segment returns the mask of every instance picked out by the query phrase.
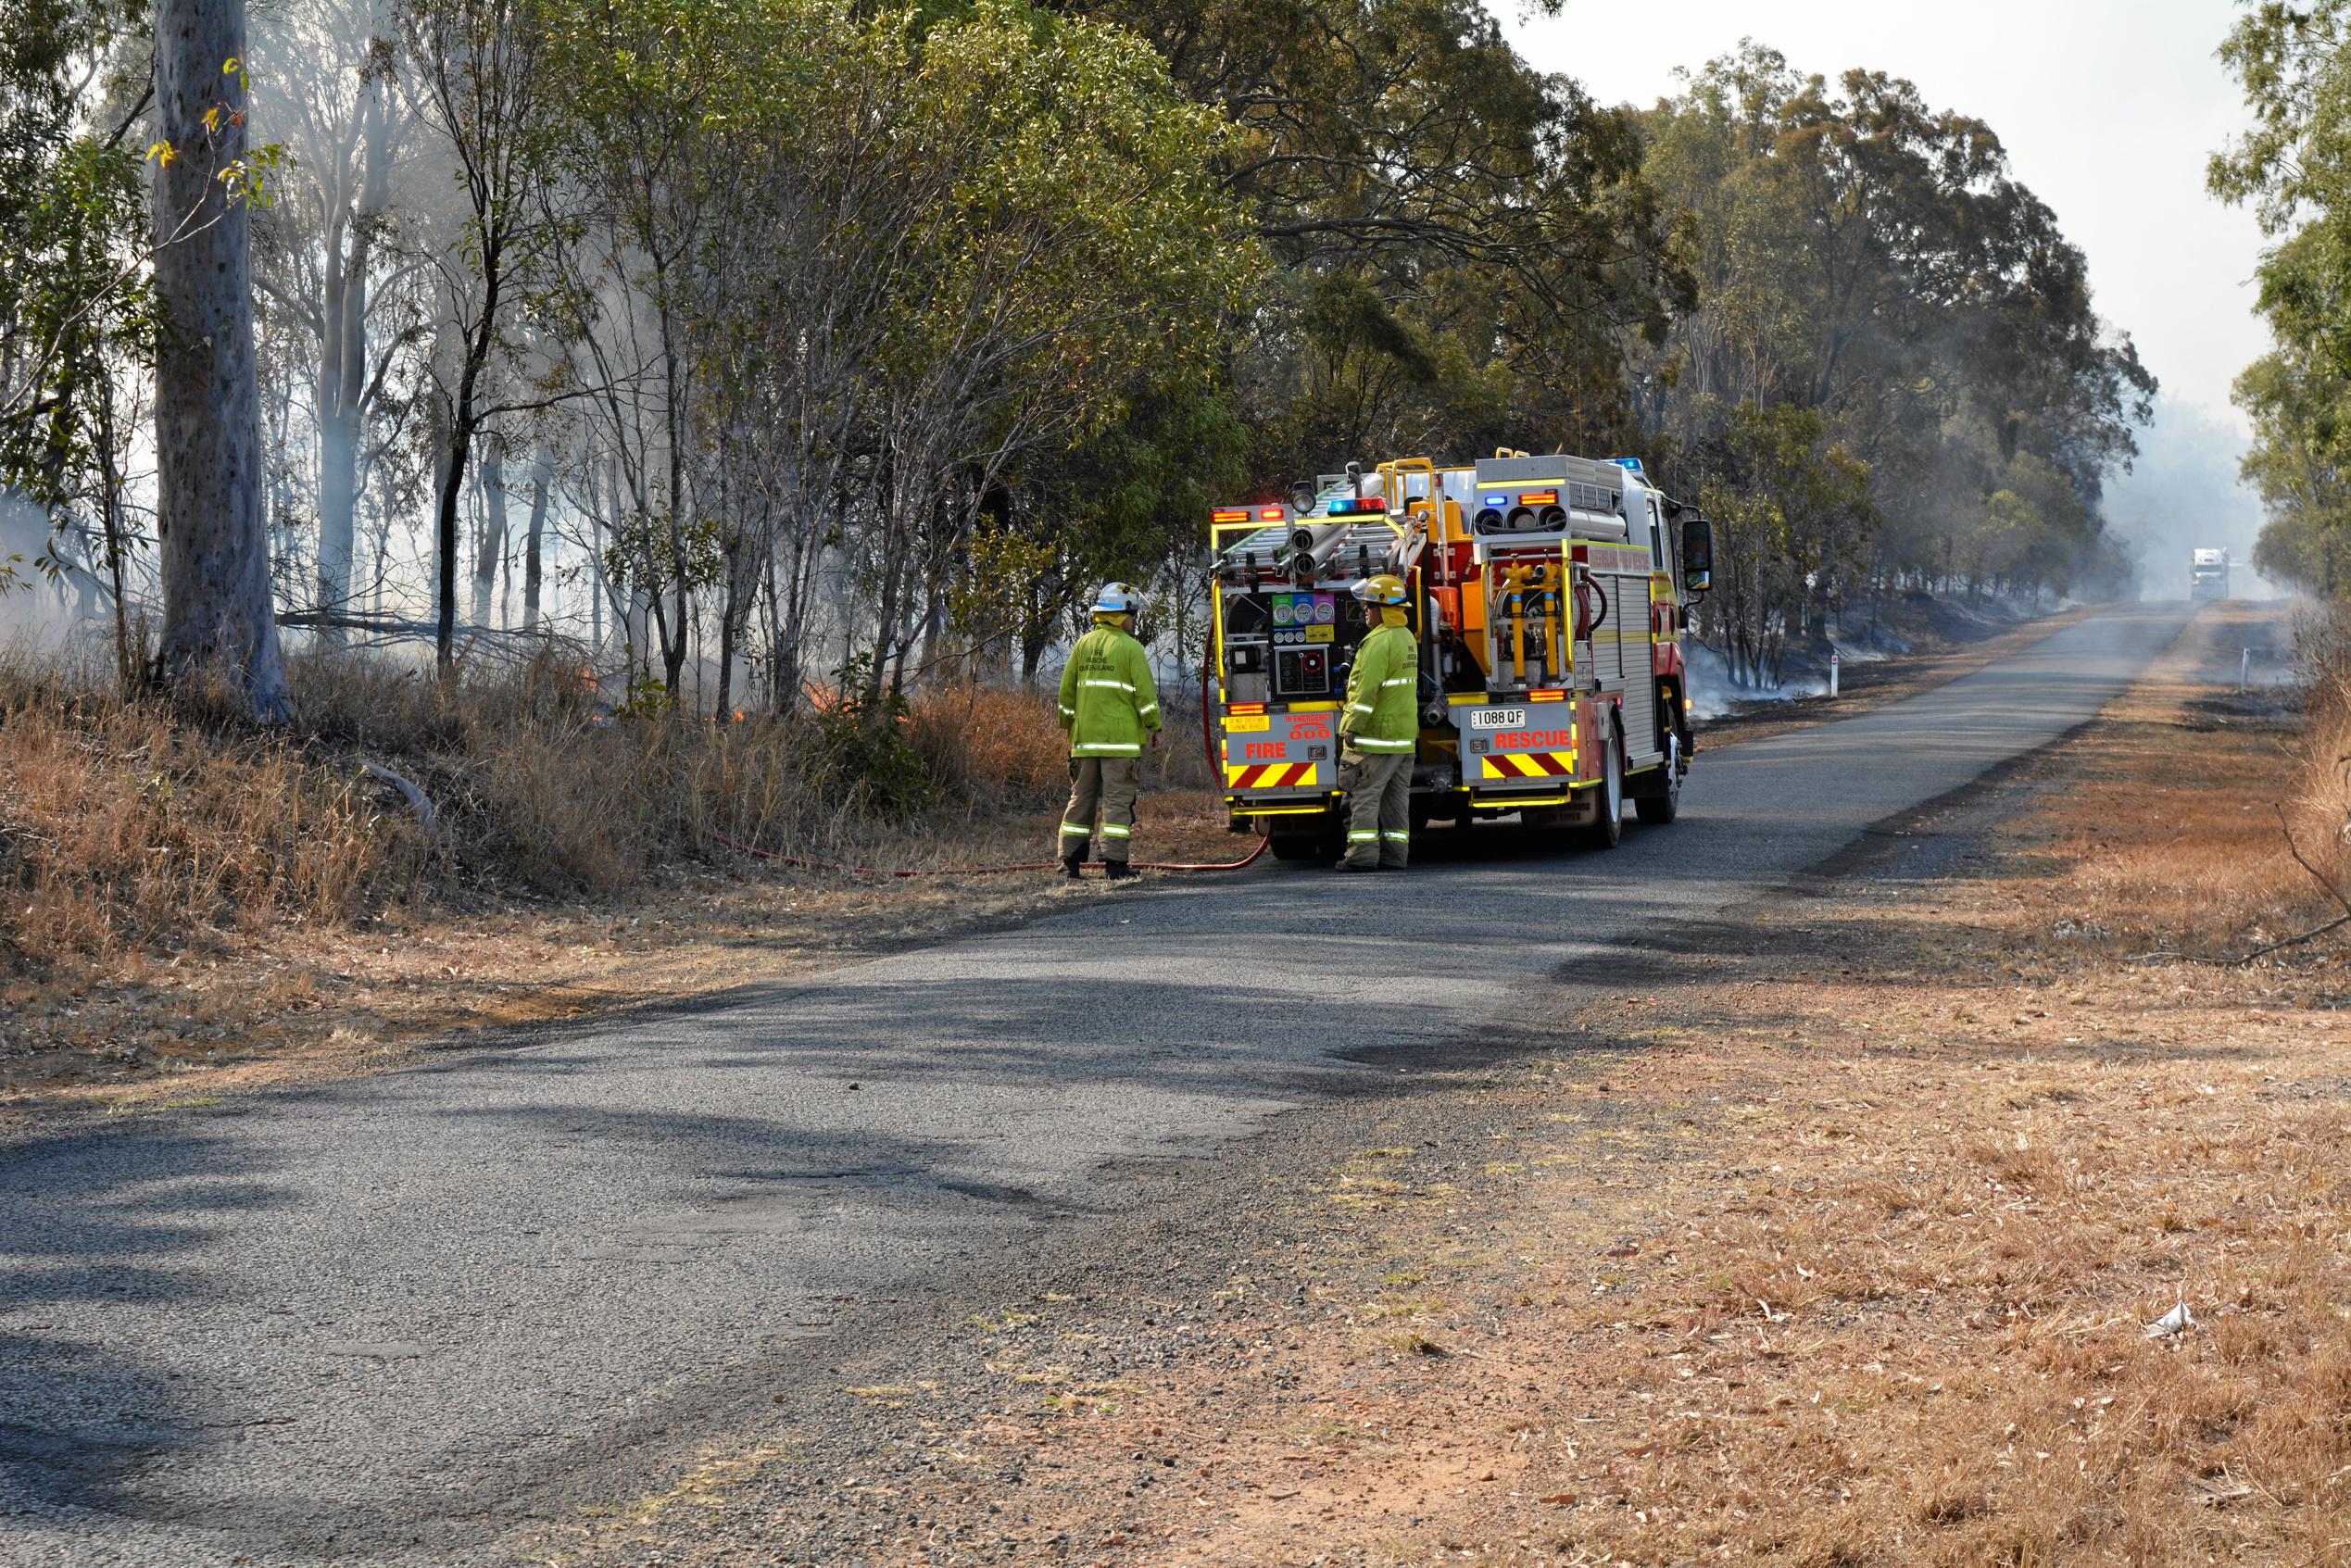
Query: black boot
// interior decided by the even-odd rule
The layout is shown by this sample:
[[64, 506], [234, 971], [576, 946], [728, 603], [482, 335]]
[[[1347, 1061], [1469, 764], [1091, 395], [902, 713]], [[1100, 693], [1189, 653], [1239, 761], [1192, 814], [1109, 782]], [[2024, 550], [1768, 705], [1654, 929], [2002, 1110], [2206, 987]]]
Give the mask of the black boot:
[[1105, 875], [1107, 880], [1115, 881], [1133, 878], [1139, 874], [1125, 861], [1121, 860], [1106, 860], [1105, 865]]
[[1069, 879], [1077, 880], [1081, 878], [1085, 856], [1080, 854], [1063, 857], [1061, 862], [1063, 875]]

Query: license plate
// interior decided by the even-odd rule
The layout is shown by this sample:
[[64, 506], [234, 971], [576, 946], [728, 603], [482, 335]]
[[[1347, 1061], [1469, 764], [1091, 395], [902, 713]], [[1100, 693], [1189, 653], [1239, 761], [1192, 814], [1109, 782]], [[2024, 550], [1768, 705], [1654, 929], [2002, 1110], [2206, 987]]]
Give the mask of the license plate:
[[1489, 708], [1470, 710], [1467, 726], [1471, 731], [1515, 729], [1527, 727], [1528, 721], [1528, 710], [1522, 708]]

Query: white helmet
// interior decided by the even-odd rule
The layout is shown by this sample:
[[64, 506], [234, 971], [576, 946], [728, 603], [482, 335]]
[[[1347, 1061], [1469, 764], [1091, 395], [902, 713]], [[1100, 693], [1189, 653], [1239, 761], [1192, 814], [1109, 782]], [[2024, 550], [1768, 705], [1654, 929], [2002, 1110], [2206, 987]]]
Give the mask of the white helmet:
[[1125, 583], [1113, 581], [1105, 584], [1098, 595], [1091, 611], [1098, 614], [1140, 614], [1143, 601], [1140, 595]]

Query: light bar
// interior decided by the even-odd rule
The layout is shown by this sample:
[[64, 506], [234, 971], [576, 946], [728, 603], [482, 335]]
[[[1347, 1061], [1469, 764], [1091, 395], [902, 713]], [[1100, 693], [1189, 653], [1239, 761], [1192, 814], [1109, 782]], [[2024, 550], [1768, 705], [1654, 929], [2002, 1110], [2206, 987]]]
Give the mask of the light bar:
[[1531, 702], [1560, 701], [1565, 699], [1566, 694], [1564, 689], [1532, 690], [1528, 695], [1528, 699]]
[[1331, 502], [1326, 515], [1333, 517], [1382, 514], [1387, 510], [1386, 500], [1381, 496], [1339, 497]]
[[1533, 492], [1522, 493], [1518, 497], [1520, 504], [1530, 507], [1554, 505], [1558, 502], [1558, 493], [1555, 489]]
[[1245, 522], [1251, 521], [1250, 510], [1245, 508], [1220, 508], [1212, 512], [1212, 521], [1216, 523]]
[[1266, 704], [1260, 702], [1255, 703], [1236, 703], [1228, 705], [1226, 710], [1228, 715], [1259, 715], [1266, 712]]

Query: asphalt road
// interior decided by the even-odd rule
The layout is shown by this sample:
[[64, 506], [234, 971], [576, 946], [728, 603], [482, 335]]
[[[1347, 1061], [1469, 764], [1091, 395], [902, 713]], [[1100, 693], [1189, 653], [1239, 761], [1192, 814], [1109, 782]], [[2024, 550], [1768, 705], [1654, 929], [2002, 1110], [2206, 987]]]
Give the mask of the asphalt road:
[[2185, 606], [2136, 606], [2095, 617], [1948, 686], [1860, 717], [1698, 756], [1678, 825], [1628, 831], [1617, 851], [1526, 860], [1506, 827], [1429, 847], [1408, 877], [1347, 878], [1266, 863], [1239, 877], [1163, 882], [1012, 932], [969, 937], [696, 1009], [570, 1031], [522, 1048], [460, 1052], [376, 1078], [0, 1142], [0, 1564], [454, 1563], [632, 1444], [681, 1444], [738, 1392], [744, 1369], [854, 1330], [861, 1314], [950, 1297], [955, 1281], [1044, 1253], [1068, 1227], [1113, 1225], [1139, 1199], [1122, 1165], [1222, 1148], [1238, 1159], [1268, 1116], [1359, 1082], [1366, 1057], [1474, 1047], [1515, 1013], [1572, 994], [1578, 964], [1621, 965], [1656, 931], [1707, 916], [1833, 857], [1872, 824], [1952, 792], [2088, 719], [2179, 633]]

